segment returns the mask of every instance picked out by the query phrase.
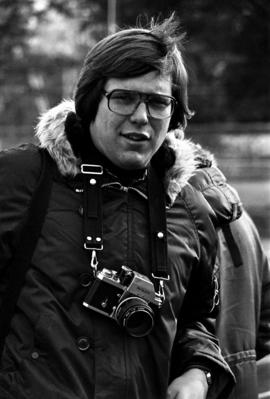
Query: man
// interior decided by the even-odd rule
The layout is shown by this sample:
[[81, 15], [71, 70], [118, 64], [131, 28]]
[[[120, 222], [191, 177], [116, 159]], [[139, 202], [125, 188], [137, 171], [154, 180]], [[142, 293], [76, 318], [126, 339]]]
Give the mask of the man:
[[[176, 34], [177, 24], [171, 18], [148, 29], [135, 28], [121, 31], [102, 40], [87, 54], [76, 89], [75, 102], [67, 101], [49, 111], [42, 117], [37, 130], [40, 146], [48, 152], [57, 166], [53, 176], [53, 185], [44, 224], [24, 282], [4, 345], [0, 378], [1, 398], [87, 399], [92, 398], [125, 399], [189, 399], [226, 398], [233, 387], [233, 376], [222, 356], [209, 319], [216, 314], [217, 290], [213, 271], [217, 250], [217, 228], [240, 215], [239, 199], [228, 186], [217, 187], [216, 172], [203, 177], [203, 192], [188, 182], [198, 166], [193, 146], [181, 137], [177, 127], [184, 127], [191, 114], [187, 102], [187, 76], [179, 48], [181, 38]], [[27, 146], [0, 154], [0, 264], [4, 274], [16, 248], [40, 171], [40, 154], [35, 146]], [[1, 293], [10, 286], [2, 279]]]
[[[253, 221], [245, 210], [240, 218], [228, 225], [224, 225], [219, 232], [219, 243], [217, 260], [215, 270], [220, 288], [219, 309], [216, 326], [216, 330], [222, 352], [226, 360], [230, 366], [236, 378], [236, 383], [229, 397], [231, 399], [257, 399], [260, 392], [265, 399], [269, 396], [270, 388], [269, 370], [270, 366], [270, 268], [269, 261], [262, 246], [258, 231]], [[195, 185], [199, 179], [200, 188], [203, 192], [202, 178], [198, 179], [198, 175], [203, 175], [216, 168], [216, 161], [212, 154], [199, 146], [194, 144], [197, 154], [197, 159], [200, 164], [196, 174], [191, 177], [190, 183]], [[226, 184], [226, 179], [219, 170], [219, 186]]]
[[236, 384], [230, 396], [231, 399], [256, 399], [259, 392], [265, 392], [263, 397], [267, 397], [266, 392], [270, 393], [270, 376], [269, 372], [270, 362], [270, 268], [268, 260], [263, 250], [257, 229], [248, 214], [244, 212], [240, 219], [231, 223], [229, 232], [227, 229], [220, 233], [220, 244], [218, 260], [218, 266], [220, 274], [220, 311], [217, 322], [217, 331], [225, 358], [230, 365], [236, 377]]

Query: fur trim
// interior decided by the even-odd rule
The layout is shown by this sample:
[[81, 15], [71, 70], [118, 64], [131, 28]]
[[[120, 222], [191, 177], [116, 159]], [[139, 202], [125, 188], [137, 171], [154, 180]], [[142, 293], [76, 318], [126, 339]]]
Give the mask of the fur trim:
[[66, 136], [64, 127], [66, 118], [69, 112], [75, 112], [74, 102], [71, 100], [63, 100], [60, 104], [46, 112], [40, 117], [40, 120], [36, 128], [36, 136], [38, 139], [42, 148], [46, 148], [51, 156], [56, 162], [59, 170], [61, 174], [66, 176], [69, 175], [74, 177], [79, 171], [80, 160], [74, 154], [71, 146]]
[[169, 132], [166, 139], [170, 148], [172, 148], [174, 152], [176, 157], [174, 165], [166, 172], [165, 179], [165, 183], [164, 181], [166, 191], [172, 204], [182, 189], [187, 183], [194, 173], [200, 162], [196, 158], [196, 147], [191, 141], [184, 139], [184, 132], [179, 129], [177, 129]]
[[[52, 157], [56, 162], [60, 173], [65, 176], [74, 176], [79, 173], [81, 160], [76, 157], [66, 136], [65, 129], [65, 121], [69, 112], [74, 112], [75, 109], [73, 100], [65, 100], [42, 115], [36, 129], [36, 135], [40, 143], [41, 147], [46, 148]], [[164, 182], [165, 188], [171, 203], [172, 204], [181, 190], [186, 185], [200, 163], [198, 155], [198, 147], [190, 141], [185, 139], [183, 131], [177, 129], [169, 132], [165, 140], [168, 146], [174, 151], [176, 159], [174, 165], [166, 172]]]

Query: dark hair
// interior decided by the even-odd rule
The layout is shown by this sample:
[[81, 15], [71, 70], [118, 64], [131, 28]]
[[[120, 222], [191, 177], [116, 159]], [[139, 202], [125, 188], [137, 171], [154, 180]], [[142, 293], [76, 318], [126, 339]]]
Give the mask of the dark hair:
[[173, 15], [161, 23], [152, 22], [149, 28], [135, 28], [125, 29], [106, 37], [100, 41], [90, 50], [86, 56], [77, 85], [75, 93], [75, 103], [76, 113], [83, 126], [88, 127], [91, 121], [95, 119], [103, 88], [107, 80], [111, 78], [128, 78], [142, 75], [155, 70], [162, 74], [170, 74], [172, 81], [172, 95], [177, 99], [177, 106], [171, 119], [170, 128], [175, 128], [179, 126], [185, 128], [187, 119], [191, 117], [192, 113], [188, 107], [187, 84], [187, 74], [181, 54], [183, 34], [178, 34], [178, 24]]

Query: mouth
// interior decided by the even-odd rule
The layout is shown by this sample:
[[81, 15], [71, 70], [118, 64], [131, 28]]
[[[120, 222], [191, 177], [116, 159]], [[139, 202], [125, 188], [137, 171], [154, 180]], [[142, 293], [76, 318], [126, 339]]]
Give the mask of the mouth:
[[120, 135], [127, 139], [134, 142], [138, 142], [149, 141], [150, 139], [150, 135], [148, 133], [144, 132], [131, 132], [127, 133], [123, 133]]

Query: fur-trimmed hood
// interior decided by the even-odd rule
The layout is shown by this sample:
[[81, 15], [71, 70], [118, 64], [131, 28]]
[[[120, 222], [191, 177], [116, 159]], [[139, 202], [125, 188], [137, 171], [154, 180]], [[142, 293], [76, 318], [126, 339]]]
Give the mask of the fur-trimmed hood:
[[[67, 138], [65, 130], [65, 121], [68, 113], [76, 111], [73, 100], [63, 100], [60, 104], [44, 113], [41, 117], [36, 129], [36, 135], [42, 148], [46, 148], [52, 157], [56, 162], [61, 174], [65, 176], [74, 176], [79, 173], [81, 161], [74, 153], [71, 145]], [[183, 130], [177, 129], [168, 133], [165, 142], [173, 151], [175, 155], [175, 161], [172, 167], [166, 171], [164, 184], [171, 203], [173, 203], [176, 197], [181, 190], [188, 182], [195, 172], [201, 162], [198, 152], [199, 147], [191, 141], [184, 138]], [[209, 153], [208, 157], [209, 162], [213, 162], [213, 158]]]

